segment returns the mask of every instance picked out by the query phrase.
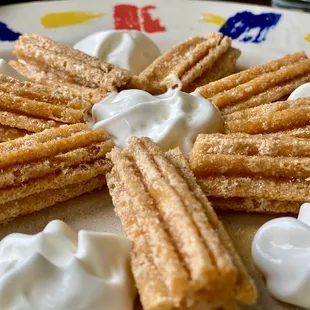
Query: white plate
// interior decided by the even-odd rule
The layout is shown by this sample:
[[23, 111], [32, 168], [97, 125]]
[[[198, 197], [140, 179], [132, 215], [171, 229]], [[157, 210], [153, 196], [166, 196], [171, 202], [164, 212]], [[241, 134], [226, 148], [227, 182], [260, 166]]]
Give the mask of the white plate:
[[[193, 35], [202, 35], [207, 32], [218, 31], [224, 22], [228, 21], [232, 26], [225, 30], [236, 36], [233, 44], [241, 49], [243, 53], [239, 63], [239, 69], [262, 63], [289, 53], [304, 50], [310, 54], [310, 20], [308, 14], [277, 10], [265, 7], [218, 2], [204, 1], [192, 1], [132, 0], [130, 6], [124, 2], [108, 0], [80, 0], [82, 1], [37, 2], [25, 4], [1, 7], [0, 12], [0, 58], [12, 58], [11, 52], [14, 42], [4, 41], [8, 39], [14, 40], [18, 33], [39, 33], [71, 45], [83, 37], [98, 30], [109, 29], [120, 27], [138, 28], [146, 32], [160, 47], [163, 52], [175, 43]], [[85, 229], [100, 230], [121, 233], [119, 220], [114, 216], [113, 209], [107, 190], [100, 192], [89, 194], [26, 217], [18, 219], [11, 223], [0, 227], [0, 237], [13, 232], [35, 233], [39, 231], [52, 219], [62, 219], [77, 229]], [[260, 292], [260, 297], [257, 305], [246, 309], [286, 309], [290, 308], [273, 300], [267, 292], [262, 278], [252, 265], [250, 253], [250, 248], [252, 237], [259, 226], [272, 217], [265, 215], [226, 213], [220, 215], [224, 222], [248, 268], [255, 278]], [[75, 25], [63, 25], [64, 15], [67, 21], [75, 22]], [[87, 22], [81, 23], [81, 18], [88, 19]]]

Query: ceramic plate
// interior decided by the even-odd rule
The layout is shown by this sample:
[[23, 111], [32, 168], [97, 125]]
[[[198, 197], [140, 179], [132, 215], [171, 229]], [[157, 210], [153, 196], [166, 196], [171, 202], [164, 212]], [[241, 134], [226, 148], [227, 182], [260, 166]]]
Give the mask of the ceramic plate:
[[[243, 54], [239, 62], [239, 69], [262, 63], [280, 57], [285, 54], [304, 50], [310, 54], [310, 26], [309, 15], [305, 14], [262, 7], [221, 2], [173, 0], [166, 1], [156, 0], [117, 1], [107, 0], [51, 1], [42, 3], [38, 2], [1, 7], [0, 12], [0, 57], [8, 59], [12, 58], [11, 52], [14, 42], [21, 33], [37, 33], [51, 37], [61, 42], [71, 45], [87, 35], [100, 30], [113, 29], [137, 29], [145, 32], [155, 41], [163, 52], [177, 42], [194, 35], [202, 35], [208, 32], [221, 31], [233, 38], [233, 44], [242, 50]], [[113, 209], [107, 190], [89, 194], [26, 217], [18, 219], [6, 225], [0, 227], [0, 239], [11, 232], [35, 233], [41, 230], [51, 219], [62, 219], [77, 229], [88, 229], [122, 233], [119, 220], [114, 216]], [[251, 241], [255, 232], [270, 216], [250, 214], [232, 213], [224, 213], [220, 215], [234, 241], [237, 248], [255, 279], [260, 292], [260, 297], [257, 305], [245, 309], [292, 309], [277, 302], [270, 297], [267, 291], [262, 278], [252, 264], [250, 252]], [[227, 26], [223, 27], [226, 22]]]

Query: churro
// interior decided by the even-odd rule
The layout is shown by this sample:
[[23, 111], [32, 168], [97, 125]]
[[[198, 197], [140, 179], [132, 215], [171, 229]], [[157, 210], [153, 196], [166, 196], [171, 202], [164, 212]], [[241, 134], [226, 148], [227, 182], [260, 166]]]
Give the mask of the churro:
[[[93, 96], [97, 100], [101, 93], [104, 98], [108, 92], [130, 88], [137, 88], [152, 91], [151, 85], [146, 79], [143, 83], [139, 77], [133, 75], [128, 71], [115, 66], [88, 55], [80, 51], [54, 41], [52, 39], [38, 35], [22, 35], [16, 42], [13, 53], [17, 58], [19, 63], [9, 62], [13, 67], [22, 74], [29, 77], [33, 80], [54, 84], [55, 80], [59, 84], [63, 83], [67, 87], [77, 91], [80, 89], [85, 96]], [[95, 99], [91, 101], [95, 104]]]
[[276, 137], [287, 136], [287, 135], [292, 137], [301, 138], [306, 138], [306, 139], [310, 138], [310, 125], [307, 125], [307, 126], [300, 128], [299, 128], [288, 130], [281, 132], [270, 134], [271, 137]]
[[43, 84], [48, 85], [59, 91], [63, 93], [69, 92], [76, 96], [76, 97], [80, 97], [84, 100], [88, 101], [94, 104], [100, 101], [107, 96], [110, 92], [106, 90], [98, 88], [93, 88], [76, 84], [71, 82], [61, 80], [55, 75], [51, 73], [43, 71], [40, 71], [40, 69], [27, 63], [11, 60], [9, 63], [14, 69], [24, 76], [29, 80], [37, 84]]
[[[190, 155], [190, 165], [198, 179], [200, 185], [207, 195], [222, 198], [243, 198], [284, 201], [289, 202], [293, 201], [298, 202], [304, 202], [310, 199], [309, 181], [310, 173], [310, 160], [309, 156], [310, 146], [310, 140], [301, 138], [297, 138], [293, 139], [289, 136], [230, 134], [231, 135], [213, 134], [211, 135], [200, 135], [197, 139], [193, 149]], [[282, 209], [277, 209], [276, 204], [272, 212], [282, 212]], [[292, 209], [296, 210], [295, 204]]]
[[301, 129], [309, 125], [310, 123], [310, 98], [299, 98], [301, 99], [280, 102], [276, 102], [262, 105], [252, 108], [229, 114], [224, 117], [225, 125], [225, 129], [227, 133], [232, 133], [239, 132], [251, 134], [264, 134], [285, 131], [291, 131]]
[[[70, 91], [64, 92], [50, 87], [29, 82], [20, 81], [0, 74], [0, 141], [7, 141], [28, 134], [59, 126], [63, 124], [84, 122], [87, 113], [91, 106], [90, 102], [84, 100], [80, 97], [75, 96]], [[7, 128], [7, 132], [4, 130]]]
[[201, 86], [220, 79], [230, 75], [236, 71], [236, 63], [241, 54], [240, 50], [234, 48], [230, 48], [227, 53], [226, 53], [215, 62], [211, 70], [207, 70], [198, 78], [192, 82], [185, 88], [183, 90], [187, 92], [192, 92], [197, 88]]
[[72, 124], [46, 130], [42, 132], [0, 144], [0, 167], [1, 171], [0, 182], [0, 207], [1, 211], [0, 222], [6, 222], [17, 216], [37, 211], [50, 206], [103, 186], [105, 182], [105, 173], [111, 169], [111, 162], [104, 157], [113, 148], [113, 143], [102, 130], [90, 131], [85, 124]]
[[138, 76], [143, 80], [150, 81], [154, 89], [160, 89], [164, 91], [168, 88], [174, 86], [174, 80], [171, 75], [175, 76], [182, 82], [182, 90], [190, 92], [199, 86], [228, 75], [235, 72], [236, 62], [240, 55], [240, 51], [231, 47], [231, 39], [222, 35], [221, 33], [211, 33], [204, 37], [197, 36], [188, 39], [174, 46], [163, 55], [156, 60]]
[[236, 309], [238, 303], [252, 304], [256, 300], [256, 290], [254, 284], [233, 247], [231, 242], [222, 224], [218, 219], [207, 199], [197, 184], [193, 175], [185, 159], [179, 150], [173, 150], [164, 155], [158, 146], [148, 138], [140, 138], [131, 137], [128, 142], [128, 148], [121, 150], [115, 147], [109, 155], [113, 165], [112, 171], [107, 174], [107, 181], [116, 211], [121, 220], [126, 236], [133, 242], [132, 257], [132, 268], [144, 310], [185, 309], [190, 309], [200, 302], [205, 302], [208, 309]]
[[200, 87], [197, 90], [202, 96], [212, 101], [224, 114], [228, 114], [267, 103], [274, 102], [286, 97], [298, 87], [303, 84], [310, 81], [310, 60], [304, 52], [299, 52], [265, 64], [248, 69]]
[[25, 136], [25, 135], [31, 133], [25, 130], [9, 127], [1, 125], [0, 126], [0, 142], [7, 141], [8, 141]]

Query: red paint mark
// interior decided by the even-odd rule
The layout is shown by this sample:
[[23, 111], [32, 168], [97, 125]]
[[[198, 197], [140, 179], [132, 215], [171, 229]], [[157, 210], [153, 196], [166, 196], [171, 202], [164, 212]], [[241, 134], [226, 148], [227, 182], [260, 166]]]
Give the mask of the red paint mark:
[[159, 18], [153, 19], [153, 18], [150, 13], [150, 11], [156, 9], [156, 7], [152, 5], [148, 5], [150, 6], [145, 6], [141, 8], [142, 24], [145, 32], [150, 33], [158, 32], [162, 32], [166, 31], [166, 28], [163, 26], [161, 26]]
[[124, 4], [122, 5], [116, 5], [114, 8], [114, 28], [117, 29], [141, 30], [141, 27], [139, 22], [138, 7], [133, 5], [130, 5]]
[[118, 30], [128, 29], [129, 30], [140, 30], [147, 32], [147, 33], [162, 32], [166, 31], [166, 27], [162, 26], [159, 18], [153, 18], [150, 11], [156, 9], [156, 6], [151, 5], [145, 6], [140, 8], [134, 5], [124, 4], [114, 5], [114, 15], [113, 13], [114, 21], [114, 28]]

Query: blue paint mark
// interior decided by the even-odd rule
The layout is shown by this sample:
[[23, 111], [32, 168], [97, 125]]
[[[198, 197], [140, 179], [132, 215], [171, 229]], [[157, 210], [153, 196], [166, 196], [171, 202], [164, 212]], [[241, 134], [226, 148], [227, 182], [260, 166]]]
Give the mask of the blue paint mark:
[[278, 23], [282, 15], [278, 13], [263, 13], [257, 15], [247, 11], [243, 11], [245, 12], [240, 12], [233, 16], [229, 18], [219, 31], [233, 39], [237, 39], [240, 41], [245, 42], [260, 43], [266, 40], [267, 35], [270, 29], [275, 27]]
[[16, 41], [21, 34], [22, 33], [14, 32], [13, 30], [9, 29], [5, 23], [0, 22], [0, 41]]

